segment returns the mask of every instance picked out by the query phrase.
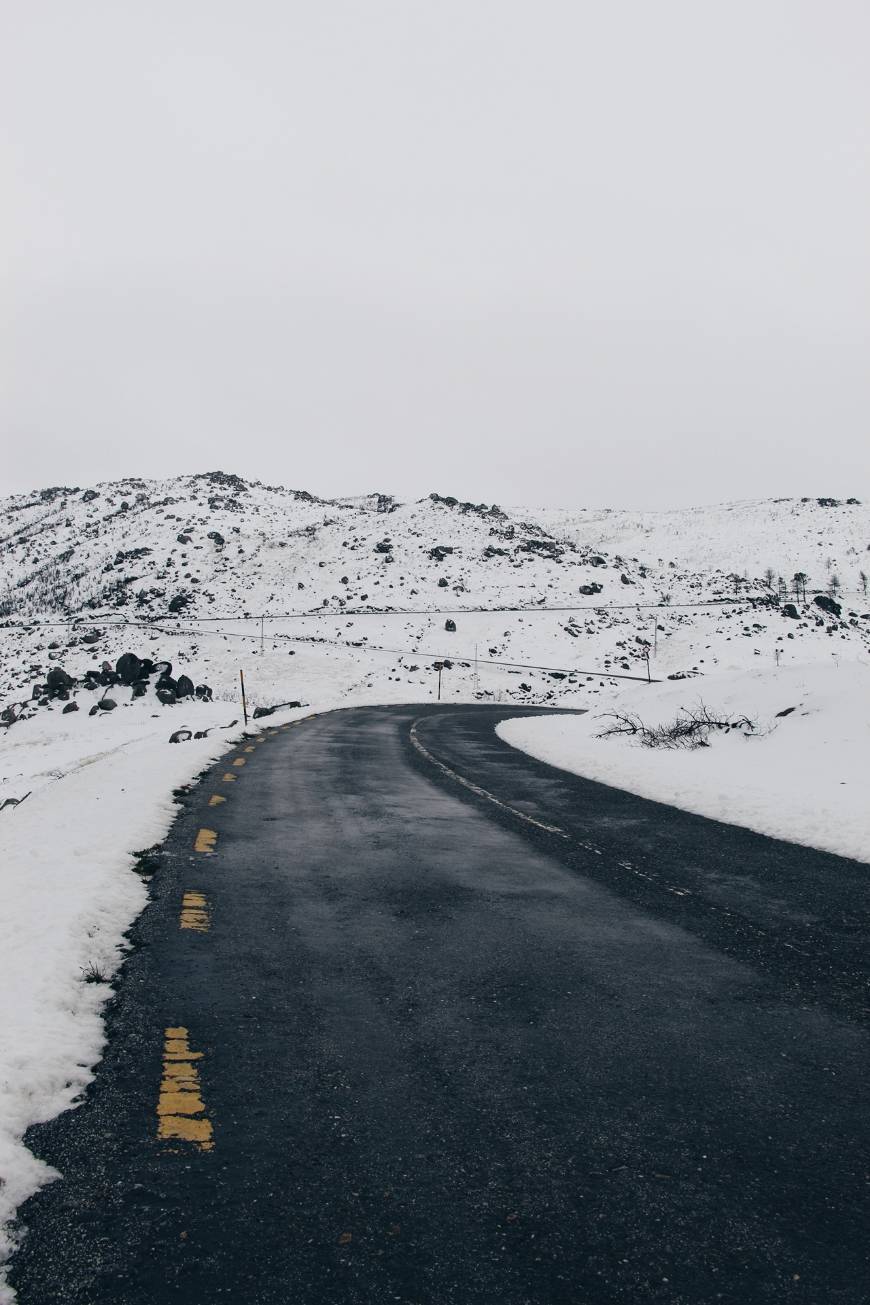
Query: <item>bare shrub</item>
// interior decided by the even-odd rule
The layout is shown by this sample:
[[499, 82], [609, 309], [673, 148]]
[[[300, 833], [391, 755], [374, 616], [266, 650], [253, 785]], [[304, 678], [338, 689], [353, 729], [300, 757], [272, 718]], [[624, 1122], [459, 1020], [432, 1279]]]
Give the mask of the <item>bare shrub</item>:
[[758, 722], [745, 715], [719, 717], [711, 712], [701, 700], [694, 708], [681, 708], [675, 720], [648, 727], [639, 716], [629, 713], [610, 712], [602, 718], [611, 722], [595, 737], [604, 738], [624, 736], [635, 737], [644, 747], [674, 749], [680, 748], [693, 749], [709, 746], [710, 735], [716, 732], [729, 733], [736, 730], [748, 737], [758, 733]]

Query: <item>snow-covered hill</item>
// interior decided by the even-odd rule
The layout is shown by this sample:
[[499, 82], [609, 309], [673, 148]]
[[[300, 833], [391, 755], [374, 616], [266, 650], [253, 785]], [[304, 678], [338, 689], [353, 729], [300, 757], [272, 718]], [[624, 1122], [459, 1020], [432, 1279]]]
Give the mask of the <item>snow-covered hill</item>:
[[694, 570], [721, 570], [751, 577], [764, 577], [768, 569], [791, 585], [796, 572], [807, 574], [811, 588], [826, 589], [835, 574], [846, 590], [861, 590], [861, 572], [870, 576], [870, 514], [855, 497], [844, 501], [822, 496], [818, 498], [782, 499], [738, 502], [678, 510], [641, 513], [606, 508], [566, 512], [555, 509], [526, 510], [529, 515], [552, 532], [575, 543], [615, 551], [650, 565], [674, 560], [678, 567]]
[[[397, 675], [409, 696], [429, 696], [434, 684], [432, 660], [447, 657], [456, 663], [447, 691], [546, 702], [601, 689], [600, 676], [644, 673], [649, 650], [653, 675], [708, 672], [716, 664], [738, 667], [754, 661], [825, 659], [867, 646], [860, 575], [870, 539], [870, 515], [860, 504], [748, 503], [662, 514], [578, 513], [570, 517], [467, 503], [439, 494], [405, 505], [384, 494], [331, 501], [214, 472], [156, 482], [134, 479], [88, 488], [51, 488], [0, 502], [0, 619], [8, 624], [0, 645], [0, 700], [28, 694], [53, 663], [69, 661], [72, 675], [128, 650], [191, 665], [222, 695], [234, 694], [238, 667], [249, 665], [253, 691], [275, 701], [310, 693], [311, 676], [326, 656], [349, 693], [394, 696]], [[763, 605], [771, 595], [762, 575], [768, 566], [788, 579], [800, 570], [820, 589], [838, 572], [847, 602], [840, 621], [808, 601], [797, 620]], [[760, 600], [696, 610], [689, 605], [735, 598]], [[85, 631], [98, 631], [94, 644], [81, 646]], [[300, 657], [290, 672], [288, 652]]]

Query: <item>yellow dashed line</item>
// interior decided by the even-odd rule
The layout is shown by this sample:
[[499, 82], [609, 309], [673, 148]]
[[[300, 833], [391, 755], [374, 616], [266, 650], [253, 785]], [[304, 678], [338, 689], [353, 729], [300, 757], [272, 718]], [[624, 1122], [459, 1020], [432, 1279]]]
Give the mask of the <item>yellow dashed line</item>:
[[232, 763], [234, 767], [243, 767], [246, 763], [245, 758], [243, 757], [237, 757]]
[[202, 1058], [202, 1053], [190, 1051], [187, 1028], [181, 1027], [170, 1027], [165, 1029], [165, 1041], [163, 1055], [163, 1071], [157, 1107], [158, 1125], [158, 1137], [163, 1141], [176, 1140], [188, 1142], [205, 1151], [214, 1149], [212, 1124], [205, 1114], [198, 1071], [194, 1062]]
[[210, 853], [214, 851], [217, 840], [217, 835], [216, 831], [205, 828], [201, 828], [197, 835], [194, 846], [194, 850], [201, 853]]
[[208, 806], [214, 807], [226, 802], [227, 799], [223, 796], [218, 794], [213, 794], [209, 799]]
[[227, 772], [222, 777], [224, 782], [235, 782], [237, 776], [231, 772]]
[[179, 922], [180, 928], [200, 932], [207, 932], [210, 927], [210, 917], [209, 904], [205, 896], [198, 892], [184, 892]]
[[253, 746], [249, 746], [244, 749], [245, 753], [249, 754], [254, 752], [255, 751], [255, 747]]

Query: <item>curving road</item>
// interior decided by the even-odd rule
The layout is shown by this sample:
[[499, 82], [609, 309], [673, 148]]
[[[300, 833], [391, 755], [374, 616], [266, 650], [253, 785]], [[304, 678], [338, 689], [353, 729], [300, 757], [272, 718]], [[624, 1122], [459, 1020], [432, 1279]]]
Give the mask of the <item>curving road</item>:
[[354, 709], [311, 718], [239, 747], [190, 791], [166, 845], [109, 1020], [107, 1053], [83, 1107], [31, 1132], [28, 1143], [65, 1175], [24, 1207], [28, 1233], [12, 1267], [21, 1305], [213, 1305], [597, 1305], [612, 1302], [867, 1304], [868, 1271], [866, 957], [867, 867], [727, 827], [556, 771], [502, 744], [492, 727], [517, 709], [419, 707]]

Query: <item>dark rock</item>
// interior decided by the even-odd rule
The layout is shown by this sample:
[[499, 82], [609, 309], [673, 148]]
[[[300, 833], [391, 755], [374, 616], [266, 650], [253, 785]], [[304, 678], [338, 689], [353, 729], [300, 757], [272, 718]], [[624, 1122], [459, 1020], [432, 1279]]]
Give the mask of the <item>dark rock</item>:
[[210, 686], [204, 684], [196, 685], [195, 694], [197, 698], [203, 701], [211, 701], [213, 696], [213, 691]]
[[774, 714], [777, 718], [786, 717], [792, 713], [797, 709], [794, 707], [790, 707]]
[[783, 605], [782, 610], [783, 615], [791, 619], [800, 619], [800, 614], [796, 606], [790, 602]]
[[822, 610], [838, 618], [840, 617], [842, 609], [841, 605], [827, 595], [821, 594], [814, 597], [815, 604]]
[[131, 653], [125, 653], [116, 661], [115, 672], [118, 676], [120, 683], [130, 686], [137, 680], [141, 678], [142, 664], [138, 656]]
[[180, 699], [184, 697], [193, 696], [194, 692], [194, 685], [191, 679], [186, 675], [183, 674], [177, 678], [175, 688], [176, 696]]
[[142, 697], [147, 693], [148, 685], [147, 680], [136, 680], [132, 686], [132, 698], [135, 699]]
[[116, 701], [110, 698], [103, 698], [97, 703], [98, 708], [103, 711], [111, 711], [116, 709], [118, 705]]
[[82, 643], [90, 645], [97, 643], [102, 636], [102, 632], [98, 630], [94, 629], [83, 635], [81, 639]]
[[447, 588], [449, 582], [445, 577], [441, 577], [438, 581], [438, 586], [443, 588]]
[[220, 532], [216, 531], [209, 532], [207, 537], [213, 541], [219, 548], [224, 546], [226, 541]]
[[623, 573], [620, 578], [622, 583], [626, 585], [631, 585], [635, 584], [635, 581]]
[[98, 704], [94, 704], [90, 709], [88, 715], [93, 716], [99, 714], [100, 709]]
[[174, 689], [165, 686], [163, 687], [158, 687], [156, 691], [158, 699], [163, 705], [172, 705], [177, 702], [177, 698]]
[[607, 562], [602, 556], [595, 555], [588, 559], [589, 564], [596, 567], [607, 567]]
[[169, 742], [175, 744], [191, 739], [193, 733], [188, 729], [179, 729], [170, 736]]
[[595, 582], [579, 586], [579, 592], [587, 596], [602, 592], [602, 585]]
[[100, 496], [98, 492], [92, 489], [87, 489], [82, 495], [82, 502], [88, 502], [92, 501]]
[[445, 627], [444, 627], [447, 632], [455, 632], [457, 628], [454, 620], [448, 618], [445, 622]]
[[177, 542], [183, 545], [186, 545], [190, 543], [192, 538], [189, 534], [183, 533], [179, 533], [176, 537]]
[[168, 606], [169, 612], [174, 613], [180, 612], [186, 608], [190, 601], [190, 595], [182, 591], [171, 599]]
[[64, 706], [62, 714], [67, 714], [79, 711], [79, 704], [75, 701], [70, 701]]

